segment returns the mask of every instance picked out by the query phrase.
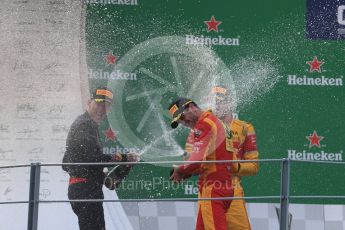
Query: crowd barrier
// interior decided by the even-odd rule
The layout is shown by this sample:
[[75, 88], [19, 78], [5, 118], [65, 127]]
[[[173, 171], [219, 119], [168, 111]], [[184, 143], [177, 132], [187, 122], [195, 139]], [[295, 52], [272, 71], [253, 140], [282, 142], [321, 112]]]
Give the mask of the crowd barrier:
[[220, 163], [243, 162], [256, 162], [281, 163], [280, 196], [266, 196], [244, 197], [209, 198], [205, 199], [197, 198], [182, 198], [138, 199], [100, 200], [96, 199], [80, 200], [39, 200], [40, 179], [41, 167], [46, 167], [68, 165], [96, 165], [113, 166], [117, 165], [128, 164], [134, 165], [143, 164], [165, 164], [169, 165], [183, 163], [183, 161], [170, 161], [148, 162], [122, 162], [100, 163], [58, 163], [48, 164], [34, 163], [26, 165], [18, 165], [0, 166], [0, 169], [26, 167], [30, 167], [30, 178], [29, 199], [22, 201], [14, 201], [0, 202], [0, 204], [13, 204], [28, 203], [28, 230], [37, 230], [38, 224], [38, 215], [39, 203], [52, 203], [75, 202], [156, 202], [190, 201], [194, 202], [200, 200], [234, 200], [239, 199], [254, 200], [280, 199], [279, 220], [280, 230], [289, 230], [291, 225], [291, 219], [289, 216], [289, 199], [345, 199], [345, 196], [304, 196], [306, 195], [294, 196], [290, 196], [290, 170], [292, 162], [300, 162], [314, 164], [312, 163], [325, 164], [338, 164], [345, 165], [345, 162], [315, 161], [284, 159], [271, 159], [249, 160], [216, 161], [188, 161], [192, 164], [201, 163]]

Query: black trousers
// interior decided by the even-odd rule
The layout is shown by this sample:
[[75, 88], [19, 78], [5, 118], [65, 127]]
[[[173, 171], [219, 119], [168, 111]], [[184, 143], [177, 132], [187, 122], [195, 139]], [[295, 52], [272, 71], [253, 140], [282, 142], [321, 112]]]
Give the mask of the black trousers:
[[[71, 202], [72, 209], [77, 216], [80, 230], [105, 230], [105, 222], [104, 217], [103, 202]], [[75, 199], [105, 199], [102, 190], [102, 184], [98, 184], [91, 182], [83, 182], [74, 184], [68, 186], [68, 197], [70, 200]]]

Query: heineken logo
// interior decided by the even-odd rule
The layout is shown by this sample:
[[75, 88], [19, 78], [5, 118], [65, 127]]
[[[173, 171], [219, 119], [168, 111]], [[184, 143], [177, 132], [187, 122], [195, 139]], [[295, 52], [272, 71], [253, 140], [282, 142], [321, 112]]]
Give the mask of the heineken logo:
[[288, 80], [287, 78], [288, 84], [288, 85], [292, 85], [309, 86], [343, 86], [343, 76], [335, 77], [327, 77], [323, 76], [319, 77], [308, 77], [304, 75], [303, 76], [293, 75], [288, 75]]
[[325, 63], [322, 61], [318, 61], [317, 57], [315, 56], [312, 61], [307, 61], [306, 64], [308, 64], [310, 67], [309, 72], [313, 72], [316, 71], [320, 73], [321, 71], [321, 66]]
[[321, 60], [318, 59], [315, 55], [312, 60], [305, 61], [307, 62], [305, 63], [309, 66], [308, 71], [311, 74], [313, 74], [313, 76], [302, 75], [302, 76], [291, 74], [287, 75], [287, 81], [288, 85], [299, 86], [343, 86], [343, 76], [331, 76], [333, 77], [321, 75], [323, 76], [315, 76], [315, 74], [323, 72], [322, 67], [325, 63], [325, 61]]
[[[137, 75], [136, 73], [132, 73], [124, 72], [120, 70], [106, 71], [108, 70], [98, 69], [89, 69], [88, 72], [88, 79], [105, 80], [109, 81], [114, 80], [128, 80], [130, 81], [137, 80]], [[119, 61], [119, 56], [114, 55], [113, 51], [110, 50], [109, 52], [103, 55], [103, 61], [105, 65], [104, 69], [109, 69], [108, 67], [110, 66], [114, 68], [116, 66], [118, 59]]]
[[109, 141], [113, 141], [113, 143], [116, 139], [116, 134], [111, 127], [107, 128], [109, 129], [103, 130], [103, 133], [105, 137], [105, 142]]
[[112, 51], [108, 51], [110, 52], [104, 56], [104, 59], [107, 65], [115, 65], [116, 61], [117, 61], [118, 57], [114, 55]]
[[238, 38], [226, 38], [221, 36], [215, 37], [208, 37], [201, 35], [202, 36], [186, 35], [186, 44], [189, 45], [203, 45], [210, 46], [214, 45], [223, 46], [239, 46], [240, 44], [240, 39]]
[[118, 145], [117, 145], [113, 147], [103, 147], [103, 153], [109, 155], [117, 153], [125, 154], [132, 153], [137, 153], [141, 152], [141, 149], [136, 147], [122, 147]]
[[197, 195], [199, 191], [199, 190], [197, 185], [190, 184], [186, 184], [184, 188], [184, 194], [187, 195]]
[[[240, 45], [240, 41], [239, 36], [231, 38], [227, 37], [224, 37], [220, 35], [216, 36], [192, 35], [188, 34], [190, 35], [185, 35], [185, 41], [187, 45], [195, 45], [216, 46], [238, 46]], [[209, 20], [205, 20], [204, 23], [206, 25], [206, 29], [207, 33], [216, 32], [214, 33], [223, 32], [223, 30], [220, 30], [218, 26], [222, 24], [222, 21], [218, 20], [216, 20], [216, 18], [213, 14]]]
[[304, 150], [302, 151], [292, 150], [288, 150], [288, 158], [290, 159], [299, 160], [303, 160], [322, 161], [341, 161], [343, 160], [342, 153], [343, 155], [343, 151], [338, 152], [334, 153], [331, 153], [323, 151], [323, 150], [319, 152], [309, 152]]
[[321, 148], [320, 142], [322, 142], [320, 141], [324, 139], [324, 137], [323, 136], [319, 136], [315, 130], [314, 130], [313, 134], [306, 136], [307, 140], [309, 140], [309, 148], [313, 147], [314, 146], [319, 147], [317, 148]]
[[88, 74], [88, 78], [91, 79], [95, 79], [114, 80], [131, 80], [129, 81], [137, 80], [137, 74], [135, 73], [131, 73], [123, 72], [119, 70], [108, 72], [110, 71], [103, 71], [102, 69], [98, 69], [94, 70], [95, 69], [89, 69]]
[[221, 21], [217, 21], [214, 16], [211, 16], [211, 19], [208, 21], [204, 21], [204, 22], [207, 26], [207, 32], [214, 31], [218, 33], [218, 26], [222, 23]]
[[[310, 135], [305, 136], [308, 141], [308, 143], [304, 146], [309, 148], [309, 150], [299, 150], [289, 149], [288, 152], [288, 159], [301, 160], [323, 161], [343, 161], [343, 150], [338, 151], [334, 152], [335, 151], [329, 152], [331, 151], [322, 150], [320, 149], [326, 147], [326, 145], [321, 143], [325, 138], [325, 137], [318, 134], [316, 130], [314, 130], [313, 133], [309, 134]], [[316, 148], [317, 150], [311, 151]]]

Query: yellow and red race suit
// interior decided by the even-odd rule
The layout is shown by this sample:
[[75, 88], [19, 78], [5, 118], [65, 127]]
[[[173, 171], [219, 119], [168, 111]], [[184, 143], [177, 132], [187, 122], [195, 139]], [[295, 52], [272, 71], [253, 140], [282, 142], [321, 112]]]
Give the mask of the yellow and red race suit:
[[[231, 170], [229, 170], [229, 163], [200, 163], [196, 164], [188, 163], [188, 161], [200, 161], [233, 160], [234, 153], [226, 150], [226, 135], [224, 127], [221, 121], [214, 115], [208, 111], [202, 114], [195, 126], [193, 131], [193, 145], [191, 155], [187, 162], [178, 168], [179, 173], [186, 175], [198, 174], [199, 178], [198, 182], [199, 188], [199, 198], [217, 198], [232, 197], [234, 192], [232, 184], [232, 179]], [[198, 205], [198, 214], [196, 228], [198, 230], [206, 229], [207, 230], [227, 230], [227, 221], [226, 214], [231, 204], [231, 200], [199, 200]]]
[[[257, 148], [255, 131], [253, 126], [247, 122], [236, 119], [234, 119], [229, 125], [232, 133], [233, 145], [236, 150], [237, 154], [237, 159], [244, 160], [257, 160], [259, 154]], [[235, 230], [250, 230], [251, 228], [248, 216], [246, 209], [245, 200], [233, 200], [232, 204], [228, 211], [226, 215], [227, 217], [228, 229]], [[232, 182], [234, 187], [234, 197], [244, 197], [244, 192], [241, 183], [241, 176], [249, 176], [258, 174], [259, 167], [258, 162], [241, 162], [237, 171], [238, 172], [233, 172], [233, 178]]]
[[[254, 128], [251, 124], [237, 119], [234, 119], [229, 125], [232, 133], [233, 145], [236, 151], [236, 155], [237, 159], [244, 160], [257, 160], [259, 154], [257, 149], [256, 140], [256, 136]], [[229, 209], [226, 214], [228, 229], [235, 230], [249, 230], [251, 229], [248, 217], [244, 200], [233, 200]], [[257, 162], [243, 162], [239, 164], [239, 167], [232, 167], [233, 176], [232, 183], [234, 190], [234, 197], [244, 197], [244, 192], [241, 183], [241, 176], [247, 176], [256, 175], [259, 169], [259, 166]], [[187, 141], [185, 147], [185, 151], [189, 154], [188, 158], [192, 153], [194, 142], [194, 130], [191, 130], [188, 136]]]

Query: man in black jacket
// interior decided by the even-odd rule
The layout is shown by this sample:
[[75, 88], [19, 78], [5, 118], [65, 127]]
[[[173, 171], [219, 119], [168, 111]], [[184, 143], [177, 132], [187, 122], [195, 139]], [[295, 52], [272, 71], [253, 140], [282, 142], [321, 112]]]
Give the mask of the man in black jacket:
[[[123, 154], [107, 155], [102, 153], [102, 147], [99, 138], [98, 126], [110, 110], [113, 99], [113, 93], [106, 88], [99, 88], [94, 91], [91, 99], [88, 102], [88, 106], [86, 112], [78, 117], [73, 123], [68, 134], [66, 145], [66, 151], [63, 159], [63, 163], [82, 163], [99, 162], [122, 161], [127, 161], [127, 155]], [[79, 199], [104, 199], [102, 188], [104, 182], [105, 176], [102, 165], [92, 166], [78, 165], [80, 166], [65, 166], [62, 167], [70, 175], [68, 191], [68, 197], [70, 200]], [[72, 208], [78, 219], [80, 230], [105, 230], [105, 223], [102, 202], [71, 202]]]

